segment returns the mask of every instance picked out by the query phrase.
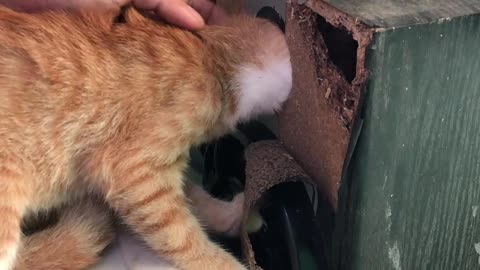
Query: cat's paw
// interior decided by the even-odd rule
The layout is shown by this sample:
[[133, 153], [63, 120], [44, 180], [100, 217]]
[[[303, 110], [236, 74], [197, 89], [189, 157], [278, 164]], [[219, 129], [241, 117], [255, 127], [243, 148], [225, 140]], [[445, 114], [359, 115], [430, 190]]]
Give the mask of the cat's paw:
[[[232, 215], [230, 219], [231, 224], [224, 233], [229, 236], [239, 236], [245, 211], [244, 207], [245, 203], [245, 196], [243, 192], [236, 195], [230, 203], [229, 211]], [[259, 231], [263, 225], [264, 221], [260, 213], [255, 209], [251, 209], [248, 215], [246, 223], [246, 229], [247, 233], [253, 233]]]

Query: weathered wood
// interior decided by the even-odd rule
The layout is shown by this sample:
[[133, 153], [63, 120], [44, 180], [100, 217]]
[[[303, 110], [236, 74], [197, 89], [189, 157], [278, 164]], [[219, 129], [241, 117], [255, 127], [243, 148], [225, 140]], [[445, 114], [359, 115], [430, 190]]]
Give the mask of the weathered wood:
[[[415, 24], [426, 23], [442, 19], [462, 16], [480, 13], [480, 0], [417, 0], [415, 1], [409, 0], [326, 0], [324, 1], [338, 8], [348, 14], [372, 26], [385, 28], [398, 27]], [[315, 2], [318, 0], [311, 0], [308, 2]]]
[[479, 269], [480, 263], [480, 169], [480, 60], [479, 54], [480, 34], [480, 15], [471, 15], [433, 23], [378, 31], [368, 53], [371, 76], [364, 105], [363, 128], [345, 183], [349, 188], [348, 205], [340, 215], [348, 216], [347, 234], [339, 237], [346, 239], [339, 260], [343, 263], [339, 269], [376, 270], [400, 269], [429, 270]]
[[[280, 116], [280, 136], [292, 154], [317, 182], [327, 198], [336, 200], [335, 178], [343, 175], [334, 229], [332, 242], [327, 244], [331, 249], [331, 269], [353, 270], [461, 270], [480, 269], [480, 110], [480, 0], [446, 1], [361, 0], [355, 1], [339, 0], [309, 1], [303, 7], [292, 1], [288, 4], [294, 8], [287, 10], [287, 30], [294, 68], [294, 93]], [[356, 79], [361, 72], [365, 62], [370, 73], [369, 82], [361, 102], [363, 111], [359, 116], [356, 109], [352, 110], [355, 124], [341, 130], [342, 118], [336, 106], [329, 106], [329, 98], [346, 93], [344, 83], [355, 85], [356, 80], [349, 81], [343, 62], [335, 62], [332, 56], [341, 55], [344, 42], [350, 42], [332, 34], [332, 27], [350, 33], [358, 43], [357, 59], [350, 64], [356, 65]], [[366, 45], [362, 41], [368, 32], [373, 30], [373, 42]], [[349, 139], [354, 154], [349, 161], [346, 149]], [[351, 140], [358, 131], [360, 136], [356, 147]], [[326, 29], [322, 20], [332, 24]], [[339, 169], [344, 160], [348, 163]], [[332, 85], [339, 77], [343, 79]], [[362, 129], [357, 128], [361, 121]]]
[[[337, 208], [337, 194], [341, 179], [351, 134], [351, 128], [357, 113], [360, 102], [360, 94], [367, 78], [365, 70], [365, 52], [372, 34], [363, 24], [355, 22], [354, 18], [343, 16], [337, 23], [342, 23], [342, 27], [353, 33], [353, 36], [346, 33], [325, 35], [320, 28], [326, 24], [324, 19], [319, 17], [314, 10], [291, 2], [287, 11], [287, 41], [289, 45], [293, 70], [293, 88], [291, 96], [284, 105], [283, 109], [279, 116], [279, 133], [287, 148], [297, 160], [312, 177], [333, 208]], [[328, 7], [313, 5], [325, 12], [335, 11]], [[338, 62], [334, 64], [329, 52], [333, 52], [338, 58]], [[330, 44], [339, 42], [343, 44], [334, 44], [336, 51], [331, 51]], [[331, 12], [330, 17], [336, 19], [335, 14]], [[348, 43], [346, 47], [342, 42]]]

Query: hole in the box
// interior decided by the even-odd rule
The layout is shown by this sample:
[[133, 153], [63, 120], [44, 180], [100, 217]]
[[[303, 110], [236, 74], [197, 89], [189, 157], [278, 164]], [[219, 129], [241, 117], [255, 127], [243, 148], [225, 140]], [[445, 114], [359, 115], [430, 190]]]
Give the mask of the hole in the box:
[[[260, 211], [265, 223], [260, 231], [249, 236], [257, 264], [264, 269], [288, 270], [313, 269], [326, 269], [325, 251], [320, 243], [321, 239], [320, 231], [316, 230], [318, 225], [319, 220], [316, 220], [315, 204], [318, 191], [312, 183], [296, 182], [286, 182], [276, 185], [264, 192], [262, 196], [257, 202], [255, 207]], [[309, 195], [309, 190], [316, 195]]]
[[357, 55], [358, 43], [349, 32], [345, 29], [335, 27], [326, 21], [323, 17], [319, 16], [317, 22], [318, 28], [322, 35], [328, 50], [329, 57], [333, 64], [338, 67], [345, 77], [350, 84], [354, 80], [356, 73]]

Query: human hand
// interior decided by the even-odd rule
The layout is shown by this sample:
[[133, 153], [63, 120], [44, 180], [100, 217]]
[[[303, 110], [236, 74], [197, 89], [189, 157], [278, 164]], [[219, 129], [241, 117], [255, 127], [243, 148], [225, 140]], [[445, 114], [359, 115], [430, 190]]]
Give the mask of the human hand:
[[54, 9], [68, 9], [72, 10], [89, 9], [116, 9], [128, 3], [132, 3], [136, 8], [154, 11], [160, 17], [168, 22], [178, 26], [192, 30], [202, 28], [206, 23], [211, 24], [217, 24], [221, 22], [225, 19], [225, 15], [222, 9], [209, 0], [83, 0], [79, 1], [71, 0], [0, 0], [0, 4], [7, 6], [20, 11], [31, 12]]
[[133, 0], [133, 4], [139, 9], [152, 10], [162, 18], [172, 24], [189, 29], [198, 29], [203, 27], [205, 23], [212, 24], [217, 24], [225, 20], [225, 15], [222, 9], [209, 0]]

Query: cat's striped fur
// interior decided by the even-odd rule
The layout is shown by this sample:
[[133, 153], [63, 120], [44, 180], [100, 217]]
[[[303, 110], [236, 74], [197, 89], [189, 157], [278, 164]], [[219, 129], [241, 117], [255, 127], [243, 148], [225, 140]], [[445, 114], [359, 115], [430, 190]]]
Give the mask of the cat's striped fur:
[[[183, 177], [190, 147], [230, 132], [239, 121], [245, 121], [262, 113], [270, 113], [278, 109], [288, 96], [291, 86], [291, 70], [288, 50], [283, 34], [269, 22], [245, 17], [232, 18], [226, 26], [209, 27], [196, 33], [189, 32], [147, 19], [131, 8], [127, 9], [124, 23], [115, 23], [118, 13], [97, 13], [69, 14], [58, 11], [39, 14], [22, 14], [0, 7], [0, 217], [0, 270], [21, 269], [76, 269], [60, 267], [63, 259], [87, 264], [95, 262], [95, 254], [109, 239], [107, 226], [98, 211], [87, 204], [74, 212], [86, 213], [78, 217], [67, 210], [57, 227], [23, 240], [20, 227], [23, 218], [40, 210], [79, 200], [92, 194], [102, 197], [149, 246], [182, 270], [242, 270], [247, 269], [228, 253], [210, 241], [190, 209], [185, 193]], [[34, 243], [54, 241], [75, 241], [83, 237], [89, 239], [84, 249], [68, 250], [61, 257], [51, 258]], [[46, 268], [28, 268], [32, 257], [45, 257]], [[76, 231], [61, 230], [80, 220], [86, 222]]]
[[[47, 216], [47, 220], [42, 219], [43, 226], [50, 224], [50, 226], [34, 232], [24, 237], [14, 270], [78, 270], [87, 269], [98, 262], [103, 251], [112, 242], [115, 229], [113, 222], [114, 216], [110, 208], [100, 199], [91, 196], [69, 202], [65, 205], [60, 206], [55, 212]], [[239, 194], [230, 202], [219, 200], [211, 196], [200, 187], [192, 183], [186, 183], [185, 194], [191, 202], [192, 209], [195, 214], [210, 231], [226, 235], [238, 236], [243, 214], [244, 197], [243, 193]], [[38, 228], [38, 218], [33, 217], [25, 219], [26, 225]], [[59, 216], [55, 223], [54, 216]]]

